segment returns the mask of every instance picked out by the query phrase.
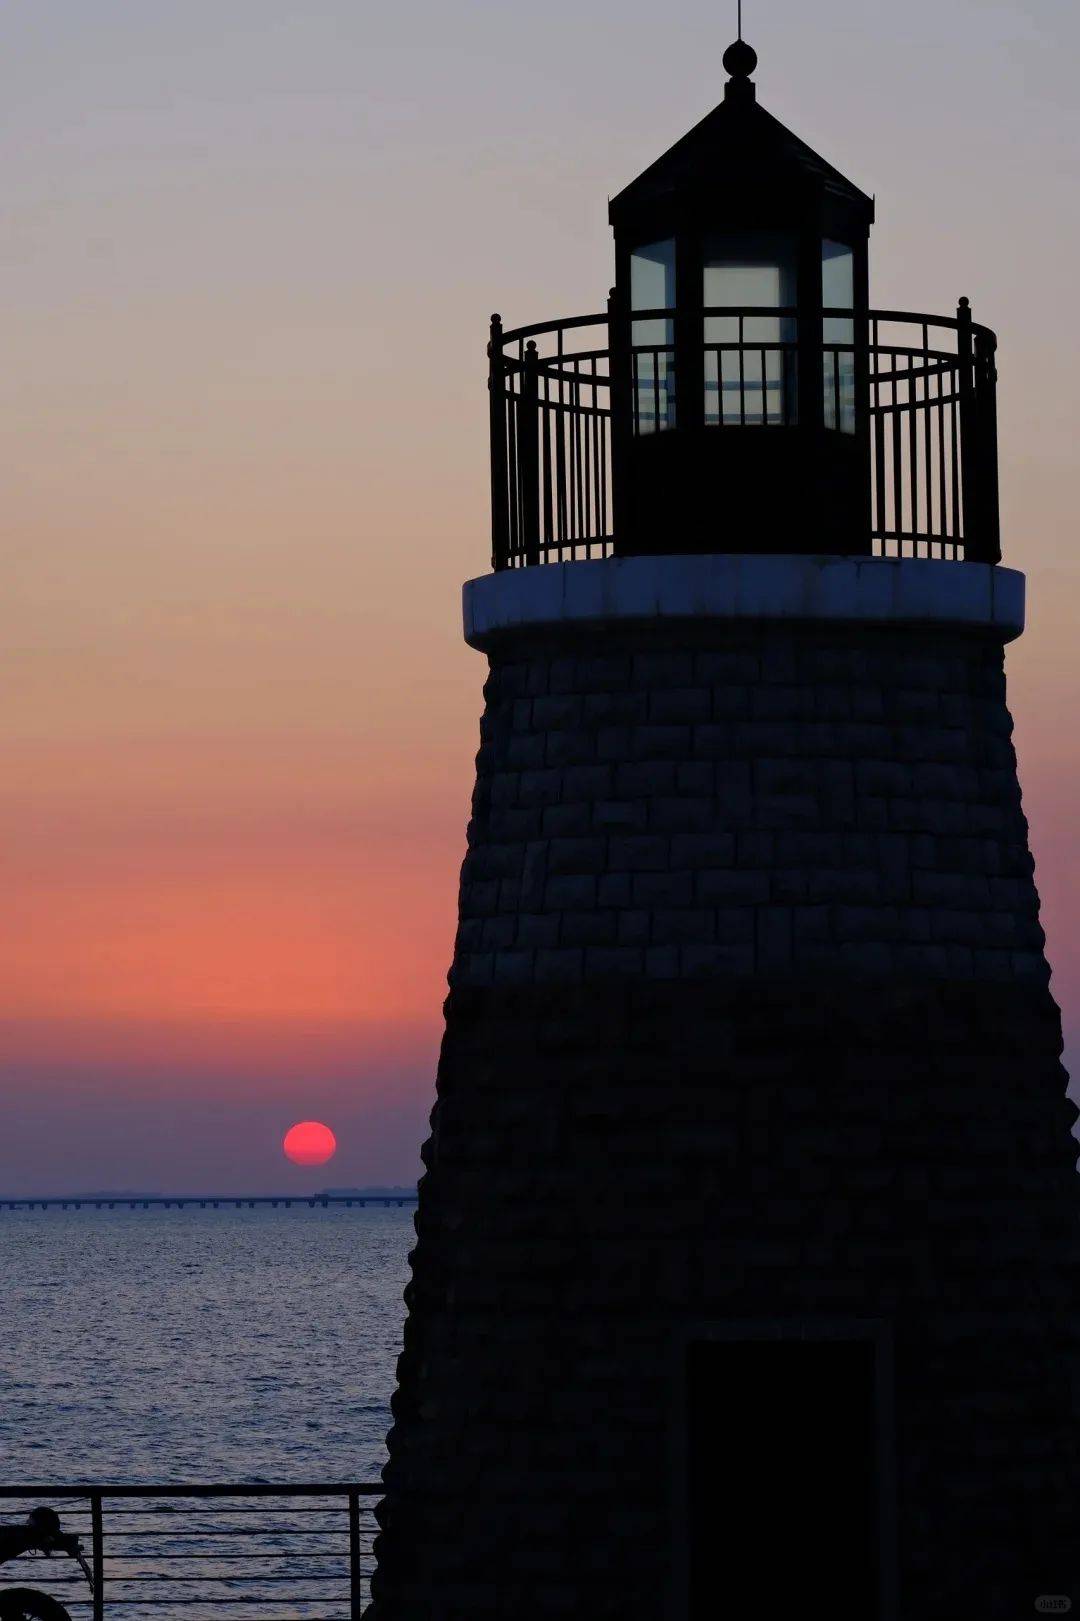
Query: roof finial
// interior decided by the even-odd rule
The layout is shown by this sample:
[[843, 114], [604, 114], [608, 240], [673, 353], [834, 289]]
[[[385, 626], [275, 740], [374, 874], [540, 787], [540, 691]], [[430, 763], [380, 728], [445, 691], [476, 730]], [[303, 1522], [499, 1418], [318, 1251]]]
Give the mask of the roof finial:
[[738, 13], [738, 37], [726, 50], [723, 57], [723, 65], [731, 77], [725, 88], [725, 95], [729, 96], [732, 92], [753, 99], [754, 91], [749, 78], [756, 68], [758, 59], [755, 51], [742, 37], [742, 6], [739, 0]]
[[737, 0], [737, 39], [726, 50], [723, 57], [723, 64], [731, 77], [725, 88], [726, 97], [734, 91], [737, 96], [741, 94], [744, 98], [753, 99], [754, 95], [753, 87], [748, 82], [757, 64], [757, 54], [742, 38], [742, 0]]

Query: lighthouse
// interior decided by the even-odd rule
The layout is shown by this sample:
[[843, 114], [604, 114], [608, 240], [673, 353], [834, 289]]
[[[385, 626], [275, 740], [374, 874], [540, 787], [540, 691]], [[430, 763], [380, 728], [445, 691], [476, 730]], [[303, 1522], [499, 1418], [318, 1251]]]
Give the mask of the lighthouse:
[[510, 329], [492, 318], [489, 351], [493, 569], [464, 586], [464, 635], [489, 666], [437, 1090], [424, 1166], [372, 1593], [376, 1621], [536, 1621], [651, 1616], [696, 1621], [825, 1614], [833, 1621], [999, 1621], [1080, 1605], [1080, 1209], [1072, 1123], [1004, 687], [1004, 647], [1024, 631], [1024, 576], [1000, 562], [994, 337], [963, 300], [945, 316], [875, 309], [868, 288], [872, 200], [757, 102], [754, 52], [741, 40], [728, 49], [723, 102], [611, 201], [615, 287], [599, 312]]

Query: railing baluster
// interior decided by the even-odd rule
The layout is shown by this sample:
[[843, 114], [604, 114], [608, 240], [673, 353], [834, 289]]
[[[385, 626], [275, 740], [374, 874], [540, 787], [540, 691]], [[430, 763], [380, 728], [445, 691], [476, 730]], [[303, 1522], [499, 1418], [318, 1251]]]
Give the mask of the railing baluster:
[[924, 374], [923, 401], [923, 443], [924, 477], [928, 555], [933, 556], [934, 527], [932, 457], [932, 404], [928, 326], [924, 322], [922, 328]]
[[545, 557], [553, 542], [552, 471], [550, 378], [546, 370], [543, 375], [543, 401], [541, 406], [542, 428], [541, 454], [542, 458], [541, 481], [543, 509], [542, 518], [542, 539]]
[[919, 469], [918, 448], [919, 420], [918, 416], [919, 400], [919, 380], [915, 372], [915, 352], [908, 355], [908, 370], [911, 374], [908, 385], [908, 457], [911, 463], [910, 471], [911, 489], [911, 535], [916, 538], [911, 545], [911, 550], [918, 559], [919, 547], [918, 539], [919, 527]]
[[957, 312], [961, 470], [960, 477], [963, 510], [962, 523], [966, 559], [976, 559], [980, 554], [980, 541], [978, 514], [976, 443], [971, 314], [968, 298], [961, 298]]
[[[510, 395], [507, 419], [506, 452], [509, 489], [507, 528], [507, 564], [512, 567], [520, 552], [520, 471], [518, 451], [518, 416], [520, 401], [519, 393], [515, 392]], [[520, 388], [520, 371], [518, 377], [518, 388]]]
[[740, 426], [745, 426], [746, 420], [746, 400], [744, 330], [744, 317], [740, 314], [739, 319], [739, 345], [738, 349], [739, 367], [739, 386]]
[[362, 1579], [360, 1549], [359, 1494], [350, 1490], [348, 1497], [349, 1568], [350, 1598], [350, 1621], [360, 1621], [363, 1609], [362, 1596]]
[[885, 549], [883, 533], [885, 526], [884, 499], [884, 467], [883, 420], [880, 412], [881, 396], [879, 338], [877, 319], [872, 319], [870, 323], [870, 356], [868, 360], [871, 396], [870, 409], [872, 444], [871, 500], [872, 506], [871, 519], [872, 533], [881, 539], [882, 553]]
[[530, 340], [526, 348], [522, 372], [521, 417], [519, 432], [519, 459], [521, 471], [522, 545], [526, 566], [539, 563], [538, 421], [538, 359], [535, 341]]
[[587, 379], [583, 374], [579, 381], [579, 415], [581, 422], [581, 428], [583, 455], [582, 466], [583, 470], [581, 500], [581, 514], [580, 535], [585, 543], [586, 557], [588, 553], [589, 515], [591, 492], [592, 469], [591, 464], [591, 438], [589, 421], [581, 402], [588, 387]]
[[602, 534], [601, 519], [601, 424], [599, 404], [596, 361], [594, 357], [590, 363], [591, 377], [591, 409], [593, 482], [592, 499], [591, 529], [594, 536], [598, 537]]
[[491, 471], [492, 568], [498, 570], [507, 567], [509, 546], [507, 467], [506, 381], [502, 349], [502, 321], [497, 312], [491, 316], [489, 347], [489, 415]]
[[903, 512], [902, 426], [901, 419], [900, 389], [901, 383], [896, 376], [896, 370], [894, 365], [892, 425], [892, 476], [894, 516], [894, 525], [897, 537], [898, 555], [903, 555], [903, 539], [904, 535]]
[[104, 1613], [104, 1569], [103, 1546], [103, 1518], [101, 1493], [92, 1491], [90, 1495], [92, 1567], [94, 1579], [93, 1584], [93, 1621], [103, 1621]]
[[954, 546], [964, 543], [967, 557], [967, 548], [962, 528], [960, 462], [960, 447], [958, 425], [957, 388], [953, 388], [950, 404], [950, 443], [951, 489], [952, 504], [950, 537]]
[[941, 535], [941, 555], [945, 557], [945, 544], [949, 538], [949, 482], [945, 476], [945, 379], [948, 374], [940, 370], [937, 374], [937, 529]]
[[980, 331], [976, 337], [977, 389], [975, 414], [977, 427], [976, 468], [980, 505], [980, 560], [993, 564], [1001, 561], [996, 389], [996, 340], [991, 333]]

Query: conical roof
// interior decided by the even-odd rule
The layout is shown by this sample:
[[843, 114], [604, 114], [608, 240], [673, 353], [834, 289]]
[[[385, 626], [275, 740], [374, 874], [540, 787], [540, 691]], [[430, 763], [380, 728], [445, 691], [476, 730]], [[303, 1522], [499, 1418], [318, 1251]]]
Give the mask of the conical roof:
[[753, 85], [747, 77], [734, 77], [726, 87], [725, 99], [613, 199], [608, 210], [613, 226], [628, 222], [635, 214], [669, 203], [689, 201], [697, 194], [707, 196], [730, 187], [826, 193], [873, 220], [873, 200], [756, 102]]

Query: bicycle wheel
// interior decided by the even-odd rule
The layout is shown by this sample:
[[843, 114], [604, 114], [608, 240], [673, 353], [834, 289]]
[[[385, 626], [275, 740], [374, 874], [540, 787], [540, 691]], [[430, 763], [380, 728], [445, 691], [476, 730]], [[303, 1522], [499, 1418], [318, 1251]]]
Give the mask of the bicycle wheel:
[[61, 1603], [50, 1596], [37, 1590], [21, 1588], [0, 1591], [0, 1621], [72, 1621], [69, 1612]]

